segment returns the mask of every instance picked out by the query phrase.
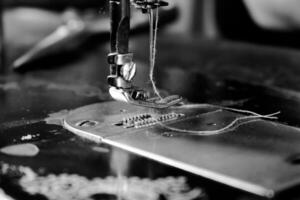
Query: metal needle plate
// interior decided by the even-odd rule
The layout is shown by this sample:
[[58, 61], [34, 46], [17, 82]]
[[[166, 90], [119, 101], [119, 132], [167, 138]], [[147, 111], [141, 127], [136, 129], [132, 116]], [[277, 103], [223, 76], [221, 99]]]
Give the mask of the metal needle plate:
[[97, 142], [103, 142], [160, 162], [195, 174], [260, 196], [271, 197], [300, 183], [300, 129], [269, 121], [261, 120], [241, 125], [237, 129], [218, 135], [205, 137], [171, 131], [157, 124], [157, 119], [166, 124], [177, 128], [193, 130], [214, 130], [224, 126], [240, 115], [232, 112], [221, 110], [214, 106], [208, 105], [187, 105], [156, 110], [148, 108], [139, 107], [118, 102], [108, 102], [82, 107], [70, 112], [64, 121], [64, 127], [74, 133]]

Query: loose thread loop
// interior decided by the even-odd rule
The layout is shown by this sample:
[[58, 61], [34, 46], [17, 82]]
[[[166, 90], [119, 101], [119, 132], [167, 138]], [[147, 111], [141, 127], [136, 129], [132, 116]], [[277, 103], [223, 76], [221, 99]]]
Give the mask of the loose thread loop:
[[[281, 113], [280, 112], [272, 113], [273, 114], [262, 115], [251, 111], [238, 109], [222, 107], [221, 108], [220, 106], [221, 110], [226, 110], [239, 113], [246, 114], [251, 114], [250, 116], [246, 116], [238, 117], [235, 119], [230, 123], [224, 127], [216, 130], [199, 130], [201, 131], [196, 130], [192, 130], [182, 129], [174, 127], [172, 127], [162, 123], [155, 119], [156, 122], [161, 126], [171, 131], [183, 133], [187, 133], [192, 135], [201, 136], [211, 136], [221, 134], [223, 133], [231, 130], [237, 128], [243, 124], [248, 123], [259, 120], [260, 119], [272, 119], [270, 120], [279, 119], [275, 116]], [[248, 120], [244, 122], [240, 122], [244, 120]]]
[[[190, 130], [182, 129], [169, 126], [162, 123], [157, 119], [154, 119], [159, 125], [171, 131], [184, 133], [188, 133], [192, 135], [204, 136], [208, 136], [217, 135], [233, 129], [238, 127], [243, 124], [252, 122], [261, 119], [277, 119], [276, 115], [280, 114], [280, 112], [264, 115], [259, 114], [252, 111], [224, 107], [218, 106], [221, 110], [225, 110], [243, 114], [248, 114], [248, 116], [237, 117], [237, 118], [223, 128], [216, 130], [202, 130], [204, 131]], [[150, 32], [150, 65], [149, 78], [154, 92], [162, 101], [163, 97], [160, 94], [155, 82], [154, 77], [154, 72], [156, 59], [157, 47], [156, 49], [157, 39], [158, 26], [159, 16], [159, 11], [157, 8], [149, 10]], [[246, 122], [240, 122], [244, 120]]]

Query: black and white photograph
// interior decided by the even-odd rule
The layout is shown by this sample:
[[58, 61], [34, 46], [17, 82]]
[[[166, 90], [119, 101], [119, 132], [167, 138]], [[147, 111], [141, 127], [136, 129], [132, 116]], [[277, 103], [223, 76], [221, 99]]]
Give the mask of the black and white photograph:
[[0, 200], [296, 200], [300, 199], [300, 0], [0, 0]]

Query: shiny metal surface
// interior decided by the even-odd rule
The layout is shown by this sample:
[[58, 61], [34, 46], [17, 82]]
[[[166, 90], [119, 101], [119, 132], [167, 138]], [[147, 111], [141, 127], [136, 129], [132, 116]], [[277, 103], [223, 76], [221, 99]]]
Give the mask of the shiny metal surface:
[[[218, 107], [211, 106], [206, 104], [179, 106], [162, 111], [136, 107], [114, 102], [108, 102], [108, 103], [96, 104], [80, 108], [73, 111], [65, 118], [64, 126], [72, 132], [79, 135], [98, 142], [103, 142], [123, 149], [142, 156], [170, 165], [215, 181], [259, 195], [267, 197], [272, 197], [277, 193], [294, 186], [300, 183], [300, 166], [294, 162], [291, 162], [288, 158], [298, 152], [300, 152], [300, 148], [298, 144], [300, 140], [300, 129], [275, 122], [262, 120], [247, 123], [225, 133], [218, 135], [205, 137], [203, 136], [189, 135], [188, 133], [171, 131], [159, 125], [148, 127], [144, 127], [134, 130], [114, 125], [125, 117], [135, 116], [146, 112], [159, 113], [172, 112], [185, 114], [185, 118], [177, 121], [171, 122], [167, 125], [183, 129], [196, 130], [216, 130], [227, 124], [240, 115], [229, 111], [213, 112], [211, 111], [218, 111]], [[76, 125], [79, 121], [88, 120], [96, 121], [99, 123], [91, 127], [84, 127]]]

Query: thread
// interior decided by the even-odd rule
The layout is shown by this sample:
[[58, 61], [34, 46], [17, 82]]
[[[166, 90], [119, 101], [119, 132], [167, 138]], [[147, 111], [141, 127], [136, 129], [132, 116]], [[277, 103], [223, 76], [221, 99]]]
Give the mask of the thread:
[[[230, 123], [224, 127], [220, 129], [216, 130], [204, 130], [202, 131], [181, 129], [169, 126], [162, 123], [157, 119], [154, 119], [155, 122], [161, 126], [169, 130], [177, 132], [188, 133], [193, 135], [204, 136], [208, 136], [217, 135], [228, 131], [237, 128], [243, 124], [252, 122], [261, 119], [277, 119], [276, 114], [277, 116], [280, 112], [264, 115], [259, 114], [252, 111], [239, 109], [230, 108], [218, 106], [220, 109], [234, 112], [244, 114], [248, 114], [248, 116], [238, 117]], [[163, 100], [163, 97], [161, 96], [154, 79], [154, 72], [156, 59], [157, 47], [156, 49], [157, 39], [158, 26], [159, 16], [159, 12], [158, 8], [154, 9], [149, 9], [150, 33], [150, 65], [149, 78], [154, 92], [156, 96]]]
[[156, 49], [157, 39], [158, 26], [159, 16], [159, 12], [158, 8], [154, 9], [150, 9], [149, 12], [150, 31], [150, 68], [149, 77], [153, 90], [153, 91], [157, 97], [158, 97], [162, 100], [163, 98], [160, 93], [156, 85], [154, 78], [154, 72], [156, 59], [157, 47]]
[[[222, 110], [226, 110], [244, 114], [247, 113], [247, 114], [251, 114], [250, 116], [246, 116], [238, 117], [224, 127], [216, 130], [190, 130], [177, 128], [166, 125], [160, 122], [159, 120], [155, 119], [156, 122], [161, 126], [171, 131], [183, 133], [187, 133], [192, 135], [203, 136], [211, 136], [221, 134], [228, 131], [233, 130], [246, 123], [248, 123], [256, 121], [260, 119], [268, 119], [272, 120], [277, 119], [276, 115], [280, 114], [280, 112], [264, 115], [259, 114], [252, 111], [237, 109], [232, 108], [220, 107]], [[247, 120], [243, 122], [240, 122], [244, 120]]]

